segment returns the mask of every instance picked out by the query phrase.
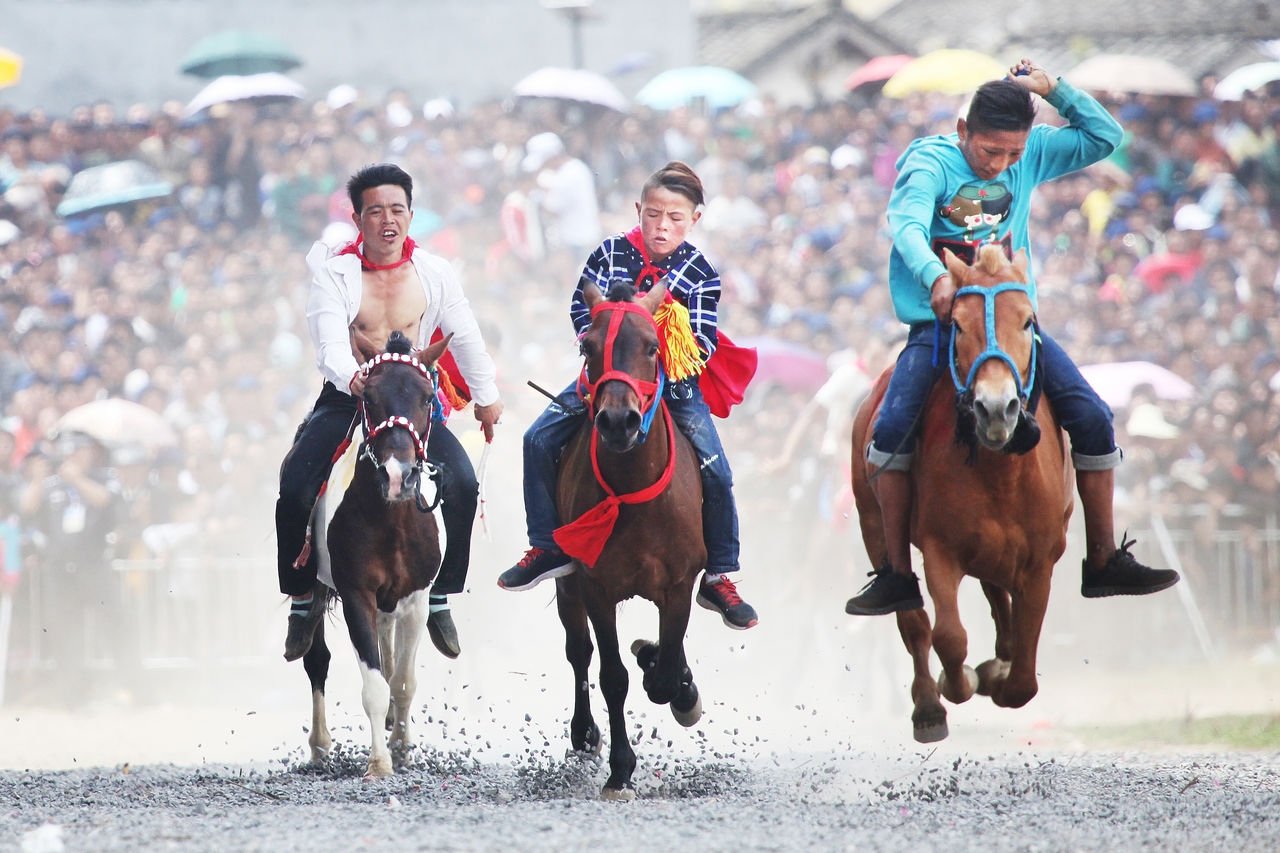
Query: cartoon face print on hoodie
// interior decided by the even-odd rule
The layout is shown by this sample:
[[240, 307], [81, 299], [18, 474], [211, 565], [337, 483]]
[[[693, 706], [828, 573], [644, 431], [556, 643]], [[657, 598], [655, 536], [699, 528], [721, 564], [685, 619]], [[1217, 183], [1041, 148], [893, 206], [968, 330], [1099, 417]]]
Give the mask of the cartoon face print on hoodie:
[[967, 184], [960, 189], [948, 204], [939, 210], [939, 215], [953, 224], [966, 230], [965, 241], [973, 241], [988, 236], [994, 239], [998, 225], [1006, 220], [1013, 204], [1013, 195], [1004, 183], [997, 181], [985, 184]]

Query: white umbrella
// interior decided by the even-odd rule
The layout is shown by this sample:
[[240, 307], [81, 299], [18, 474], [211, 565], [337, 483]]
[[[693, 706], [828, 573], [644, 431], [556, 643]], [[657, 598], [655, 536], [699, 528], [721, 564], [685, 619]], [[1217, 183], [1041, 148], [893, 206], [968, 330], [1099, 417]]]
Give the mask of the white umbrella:
[[601, 75], [586, 70], [548, 67], [534, 72], [517, 83], [513, 90], [516, 95], [524, 97], [535, 97], [554, 98], [601, 105], [614, 110], [623, 111], [627, 110], [627, 100], [611, 81]]
[[200, 91], [184, 109], [184, 116], [189, 117], [216, 104], [242, 100], [252, 100], [264, 102], [304, 98], [307, 90], [300, 83], [279, 73], [268, 72], [244, 76], [230, 75], [217, 78]]
[[1130, 403], [1134, 388], [1144, 384], [1151, 385], [1157, 398], [1165, 400], [1187, 400], [1195, 395], [1195, 387], [1164, 367], [1144, 361], [1109, 363], [1081, 366], [1079, 371], [1108, 406], [1123, 407]]
[[1083, 61], [1063, 77], [1075, 87], [1098, 91], [1133, 93], [1155, 95], [1194, 96], [1197, 92], [1196, 84], [1185, 72], [1165, 60], [1153, 57], [1123, 54], [1100, 54]]
[[1261, 89], [1273, 81], [1280, 80], [1280, 61], [1250, 64], [1234, 70], [1220, 81], [1215, 87], [1213, 94], [1216, 99], [1226, 101], [1238, 101], [1243, 99], [1245, 93]]
[[150, 449], [177, 444], [177, 435], [161, 416], [145, 406], [118, 397], [88, 403], [72, 409], [60, 418], [55, 427], [55, 434], [78, 432], [85, 434], [108, 446], [137, 445]]

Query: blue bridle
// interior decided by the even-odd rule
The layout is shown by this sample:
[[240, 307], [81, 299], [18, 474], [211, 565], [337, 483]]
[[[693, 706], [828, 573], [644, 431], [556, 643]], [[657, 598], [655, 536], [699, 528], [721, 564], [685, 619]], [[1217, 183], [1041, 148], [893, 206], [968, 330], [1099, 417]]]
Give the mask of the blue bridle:
[[1021, 400], [1025, 404], [1030, 397], [1035, 380], [1037, 349], [1033, 342], [1031, 349], [1029, 377], [1025, 388], [1022, 383], [1021, 371], [1010, 356], [1000, 348], [996, 335], [995, 297], [1004, 292], [1019, 292], [1031, 297], [1030, 288], [1025, 284], [1017, 282], [1003, 282], [990, 287], [968, 286], [960, 288], [956, 293], [956, 298], [967, 295], [978, 295], [983, 296], [986, 333], [986, 348], [975, 360], [968, 373], [967, 380], [962, 384], [958, 373], [956, 359], [957, 349], [955, 332], [953, 327], [949, 352], [949, 366], [957, 391], [964, 392], [971, 390], [979, 367], [991, 358], [1001, 360], [1010, 368]]

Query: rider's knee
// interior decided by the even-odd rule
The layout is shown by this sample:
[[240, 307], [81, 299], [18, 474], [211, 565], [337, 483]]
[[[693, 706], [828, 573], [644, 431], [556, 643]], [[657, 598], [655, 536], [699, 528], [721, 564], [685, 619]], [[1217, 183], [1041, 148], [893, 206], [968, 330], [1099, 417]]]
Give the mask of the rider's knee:
[[885, 451], [876, 447], [875, 442], [867, 447], [866, 456], [867, 462], [879, 469], [905, 472], [910, 471], [913, 463], [913, 452], [901, 452], [895, 453], [891, 450]]

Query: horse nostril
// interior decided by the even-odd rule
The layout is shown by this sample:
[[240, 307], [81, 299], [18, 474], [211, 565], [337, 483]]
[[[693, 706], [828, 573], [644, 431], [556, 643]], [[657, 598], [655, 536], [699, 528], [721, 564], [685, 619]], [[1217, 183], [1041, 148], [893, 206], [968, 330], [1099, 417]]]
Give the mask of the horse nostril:
[[975, 411], [979, 418], [985, 420], [989, 420], [990, 416], [986, 406], [981, 400], [975, 400], [974, 405]]
[[1006, 419], [1011, 419], [1017, 416], [1018, 412], [1019, 402], [1016, 398], [1010, 401], [1005, 408]]
[[627, 433], [635, 432], [639, 430], [642, 420], [641, 415], [636, 410], [629, 410], [625, 417], [625, 428]]

